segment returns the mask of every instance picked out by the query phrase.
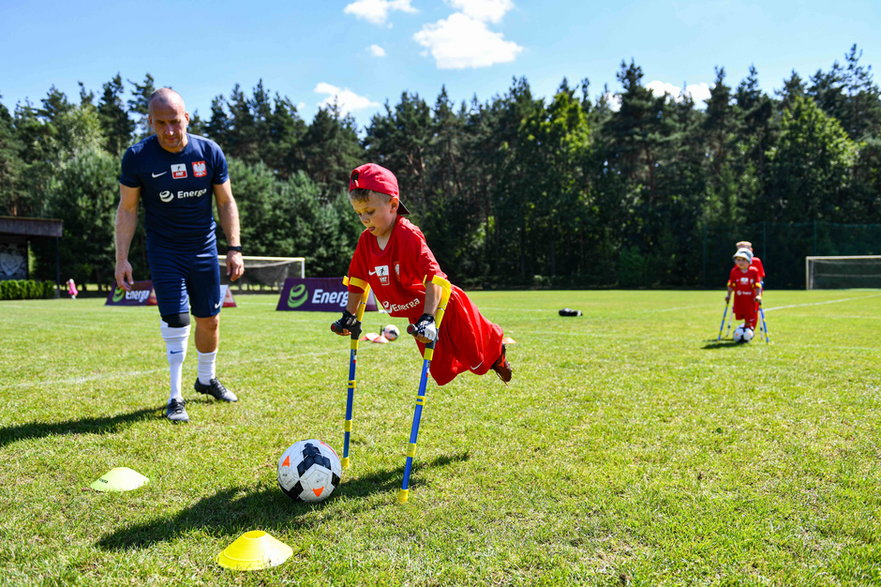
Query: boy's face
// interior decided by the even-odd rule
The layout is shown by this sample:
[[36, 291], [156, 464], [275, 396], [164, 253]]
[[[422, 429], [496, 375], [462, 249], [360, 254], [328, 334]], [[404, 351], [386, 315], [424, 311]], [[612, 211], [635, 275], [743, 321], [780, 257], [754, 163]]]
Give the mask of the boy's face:
[[385, 195], [372, 192], [367, 200], [356, 200], [350, 199], [350, 203], [367, 230], [374, 236], [378, 238], [387, 237], [391, 232], [397, 216], [398, 198], [394, 197], [389, 198]]
[[741, 271], [746, 271], [749, 267], [750, 263], [745, 258], [741, 257], [735, 257], [735, 263]]

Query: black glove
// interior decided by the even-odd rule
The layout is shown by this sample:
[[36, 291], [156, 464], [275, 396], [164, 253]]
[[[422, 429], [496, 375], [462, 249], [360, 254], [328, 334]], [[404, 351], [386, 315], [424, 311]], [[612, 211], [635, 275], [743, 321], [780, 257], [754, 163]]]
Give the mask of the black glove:
[[423, 314], [416, 323], [408, 326], [408, 333], [414, 336], [416, 340], [424, 344], [436, 341], [438, 336], [434, 317], [428, 314]]
[[332, 332], [342, 336], [351, 335], [354, 337], [359, 337], [361, 330], [361, 323], [354, 314], [351, 313], [344, 309], [341, 318], [331, 324], [330, 328]]

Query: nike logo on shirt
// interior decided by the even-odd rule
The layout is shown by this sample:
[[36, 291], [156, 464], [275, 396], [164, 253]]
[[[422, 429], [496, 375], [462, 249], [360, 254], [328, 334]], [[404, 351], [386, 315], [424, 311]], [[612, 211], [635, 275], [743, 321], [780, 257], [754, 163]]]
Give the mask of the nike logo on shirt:
[[152, 177], [155, 178], [159, 177], [167, 173], [167, 171], [163, 171], [165, 172], [157, 173], [152, 173]]

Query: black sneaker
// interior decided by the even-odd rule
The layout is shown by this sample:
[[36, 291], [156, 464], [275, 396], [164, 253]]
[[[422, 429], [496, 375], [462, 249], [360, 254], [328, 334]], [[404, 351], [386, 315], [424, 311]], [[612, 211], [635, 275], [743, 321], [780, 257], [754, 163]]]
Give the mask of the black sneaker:
[[188, 422], [189, 418], [185, 408], [185, 400], [171, 399], [167, 405], [166, 410], [166, 418], [176, 423], [181, 422]]
[[211, 379], [209, 384], [206, 385], [201, 383], [197, 378], [194, 384], [194, 389], [199, 393], [210, 395], [216, 399], [228, 402], [237, 402], [238, 398], [234, 393], [228, 390], [215, 378]]

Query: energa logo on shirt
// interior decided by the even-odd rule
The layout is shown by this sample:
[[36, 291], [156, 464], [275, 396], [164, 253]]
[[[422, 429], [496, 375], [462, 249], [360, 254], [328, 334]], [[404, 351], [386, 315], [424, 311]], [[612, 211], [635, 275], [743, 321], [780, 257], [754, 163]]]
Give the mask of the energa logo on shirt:
[[175, 199], [198, 198], [206, 194], [208, 190], [205, 188], [197, 190], [178, 190], [176, 193], [168, 190], [160, 191], [159, 196], [160, 200], [165, 203], [168, 203]]
[[382, 304], [384, 308], [388, 313], [399, 312], [404, 312], [417, 307], [423, 303], [421, 299], [417, 297], [410, 301], [404, 304], [393, 304], [387, 301], [383, 301]]

